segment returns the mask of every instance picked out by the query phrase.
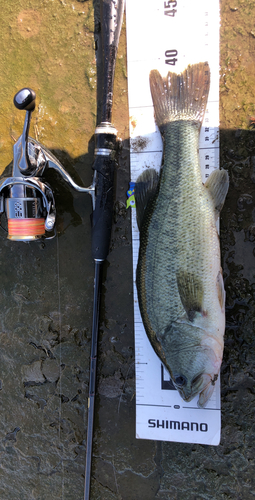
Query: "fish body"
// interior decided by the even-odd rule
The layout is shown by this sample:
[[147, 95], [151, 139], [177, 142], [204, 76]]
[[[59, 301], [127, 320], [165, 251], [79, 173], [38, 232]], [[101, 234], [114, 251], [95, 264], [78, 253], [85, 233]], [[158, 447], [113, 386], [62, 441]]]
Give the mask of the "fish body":
[[206, 63], [189, 66], [181, 76], [170, 72], [164, 80], [155, 69], [150, 75], [150, 84], [156, 119], [164, 141], [164, 161], [160, 176], [151, 168], [138, 178], [135, 189], [138, 225], [140, 230], [140, 246], [136, 281], [137, 285], [139, 305], [146, 332], [154, 349], [169, 372], [175, 386], [184, 400], [189, 401], [199, 394], [198, 406], [205, 406], [214, 389], [214, 385], [219, 373], [223, 353], [225, 322], [225, 296], [220, 259], [220, 248], [216, 222], [228, 190], [228, 172], [215, 170], [204, 185], [202, 181], [198, 151], [199, 135], [209, 92], [209, 69]]

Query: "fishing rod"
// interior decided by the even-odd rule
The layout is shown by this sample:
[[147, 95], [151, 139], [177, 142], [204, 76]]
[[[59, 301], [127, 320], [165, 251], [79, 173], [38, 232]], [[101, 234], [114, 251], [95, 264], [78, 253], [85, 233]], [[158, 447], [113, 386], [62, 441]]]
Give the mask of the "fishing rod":
[[[85, 481], [84, 500], [89, 500], [90, 496], [91, 469], [92, 459], [93, 431], [95, 398], [98, 331], [100, 296], [100, 286], [102, 265], [108, 254], [111, 234], [113, 201], [113, 195], [115, 162], [114, 158], [117, 132], [111, 122], [112, 114], [113, 89], [116, 58], [123, 17], [124, 5], [124, 0], [100, 0], [100, 11], [102, 42], [103, 66], [103, 91], [101, 121], [95, 131], [95, 159], [93, 167], [96, 177], [96, 188], [95, 207], [92, 217], [92, 253], [95, 264], [94, 295], [91, 352], [88, 409], [87, 443], [86, 452]], [[100, 106], [100, 100], [97, 105]]]
[[[54, 169], [70, 187], [76, 191], [90, 194], [92, 201], [92, 254], [95, 264], [93, 315], [92, 328], [90, 367], [87, 438], [84, 499], [89, 500], [90, 490], [94, 413], [96, 382], [96, 372], [101, 272], [103, 263], [108, 254], [111, 235], [115, 162], [114, 158], [115, 152], [117, 131], [111, 123], [113, 88], [116, 58], [124, 10], [124, 0], [101, 0], [101, 21], [103, 64], [103, 91], [101, 120], [95, 131], [95, 160], [92, 168], [94, 172], [92, 184], [87, 188], [77, 185], [55, 156], [42, 144], [29, 136], [29, 131], [32, 114], [35, 108], [36, 95], [34, 91], [27, 87], [18, 91], [14, 97], [14, 104], [17, 109], [26, 112], [22, 134], [13, 146], [13, 163], [11, 177], [0, 177], [0, 213], [1, 229], [5, 231], [8, 239], [15, 241], [21, 241], [28, 242], [40, 239], [50, 239], [56, 237], [56, 209], [53, 190], [45, 179], [48, 169]], [[98, 110], [101, 103], [98, 98]]]

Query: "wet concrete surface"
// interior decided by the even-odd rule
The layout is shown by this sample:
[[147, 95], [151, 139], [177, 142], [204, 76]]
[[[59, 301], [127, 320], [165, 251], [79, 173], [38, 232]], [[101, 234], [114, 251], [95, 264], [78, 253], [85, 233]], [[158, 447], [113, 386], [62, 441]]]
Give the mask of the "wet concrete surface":
[[[252, 118], [255, 113], [254, 27], [255, 3], [247, 0], [221, 0], [221, 166], [230, 172], [230, 188], [221, 218], [222, 259], [227, 297], [227, 323], [221, 379], [222, 395], [222, 437], [219, 447], [135, 440], [135, 389], [130, 211], [125, 209], [129, 177], [129, 158], [125, 31], [123, 25], [117, 62], [114, 95], [113, 122], [123, 140], [117, 161], [114, 219], [110, 251], [103, 274], [91, 495], [92, 500], [171, 500], [252, 499], [255, 495], [254, 472], [255, 349], [254, 332], [255, 281], [254, 260], [255, 231], [254, 198], [255, 176], [255, 130]], [[54, 189], [58, 209], [57, 236], [54, 240], [26, 244], [8, 241], [1, 230], [0, 237], [0, 410], [0, 500], [83, 499], [86, 443], [87, 407], [94, 271], [90, 247], [90, 200], [84, 195], [74, 193], [53, 173], [48, 179]], [[98, 2], [70, 0], [11, 1], [3, 4], [1, 17], [0, 130], [1, 172], [11, 160], [13, 142], [21, 133], [24, 114], [16, 110], [12, 103], [13, 95], [27, 84], [37, 92], [37, 102], [30, 133], [52, 150], [76, 181], [90, 185], [94, 146], [93, 135], [96, 122], [96, 70], [95, 47], [101, 46], [98, 28]]]

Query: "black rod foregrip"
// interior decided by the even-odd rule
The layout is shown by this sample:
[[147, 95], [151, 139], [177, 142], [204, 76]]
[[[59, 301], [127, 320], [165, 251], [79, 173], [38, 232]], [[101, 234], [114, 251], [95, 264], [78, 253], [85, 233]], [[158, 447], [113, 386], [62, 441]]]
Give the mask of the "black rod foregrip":
[[108, 254], [110, 242], [111, 234], [114, 192], [114, 179], [115, 161], [111, 155], [103, 156], [105, 155], [97, 155], [93, 168], [96, 172], [95, 195], [95, 207], [92, 214], [92, 256], [94, 260], [105, 260]]

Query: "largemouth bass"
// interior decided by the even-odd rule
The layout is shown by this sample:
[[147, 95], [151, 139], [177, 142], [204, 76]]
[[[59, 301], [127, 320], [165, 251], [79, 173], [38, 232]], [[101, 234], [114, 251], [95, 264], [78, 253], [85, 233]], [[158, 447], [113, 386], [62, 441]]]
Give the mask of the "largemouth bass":
[[150, 85], [156, 121], [162, 135], [164, 144], [164, 162], [159, 176], [154, 169], [146, 170], [137, 180], [135, 191], [138, 225], [140, 232], [140, 246], [136, 280], [140, 310], [144, 326], [149, 339], [155, 351], [169, 372], [174, 385], [184, 400], [189, 402], [199, 393], [198, 406], [204, 407], [211, 395], [220, 370], [223, 352], [225, 323], [225, 295], [220, 258], [220, 247], [216, 224], [221, 209], [224, 203], [229, 184], [228, 173], [223, 170], [214, 170], [204, 185], [202, 181], [198, 152], [199, 135], [207, 103], [210, 83], [210, 71], [207, 63], [200, 63], [188, 67], [181, 75], [169, 72], [166, 78], [162, 78], [158, 71], [154, 70], [150, 72]]

